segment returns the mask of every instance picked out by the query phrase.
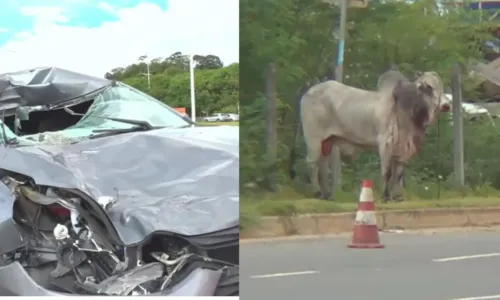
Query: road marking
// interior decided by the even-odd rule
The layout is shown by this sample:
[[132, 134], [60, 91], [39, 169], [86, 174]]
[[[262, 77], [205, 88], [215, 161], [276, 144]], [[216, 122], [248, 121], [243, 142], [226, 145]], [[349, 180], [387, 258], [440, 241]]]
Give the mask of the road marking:
[[249, 277], [253, 279], [272, 278], [276, 277], [293, 276], [302, 275], [315, 274], [320, 272], [318, 271], [300, 271], [302, 272], [297, 272], [279, 273], [270, 274], [260, 275], [256, 275]]
[[469, 259], [484, 258], [489, 257], [500, 256], [500, 253], [489, 253], [485, 254], [481, 254], [464, 256], [450, 257], [447, 258], [433, 259], [433, 262], [441, 262], [456, 261]]
[[472, 297], [467, 298], [451, 299], [454, 300], [487, 300], [500, 299], [500, 295], [492, 295], [488, 296]]

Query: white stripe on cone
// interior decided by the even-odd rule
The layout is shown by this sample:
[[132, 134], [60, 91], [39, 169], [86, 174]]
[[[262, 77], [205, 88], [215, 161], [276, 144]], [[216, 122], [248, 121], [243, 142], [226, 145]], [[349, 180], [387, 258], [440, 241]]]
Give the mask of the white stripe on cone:
[[361, 189], [360, 197], [359, 202], [373, 202], [373, 192], [371, 188], [365, 188], [367, 187]]
[[375, 212], [373, 211], [364, 211], [358, 210], [356, 214], [355, 224], [359, 225], [376, 225], [376, 219]]

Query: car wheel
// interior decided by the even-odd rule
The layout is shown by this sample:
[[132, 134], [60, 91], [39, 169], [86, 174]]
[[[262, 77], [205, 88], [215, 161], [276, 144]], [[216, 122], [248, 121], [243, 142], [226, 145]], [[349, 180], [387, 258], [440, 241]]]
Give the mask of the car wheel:
[[223, 272], [221, 276], [218, 284], [215, 291], [214, 296], [239, 296], [239, 266], [232, 266], [234, 267], [229, 267], [223, 270]]

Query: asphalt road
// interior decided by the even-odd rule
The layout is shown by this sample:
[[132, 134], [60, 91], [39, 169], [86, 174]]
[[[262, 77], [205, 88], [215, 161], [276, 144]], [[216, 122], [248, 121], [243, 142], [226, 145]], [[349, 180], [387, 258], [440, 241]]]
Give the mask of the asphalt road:
[[500, 232], [486, 232], [482, 231], [429, 234], [381, 233], [381, 239], [386, 249], [350, 249], [345, 246], [351, 237], [322, 238], [290, 241], [242, 244], [240, 255], [241, 271], [240, 298], [244, 300], [260, 299], [309, 300], [335, 299], [342, 300], [475, 300], [500, 299]]

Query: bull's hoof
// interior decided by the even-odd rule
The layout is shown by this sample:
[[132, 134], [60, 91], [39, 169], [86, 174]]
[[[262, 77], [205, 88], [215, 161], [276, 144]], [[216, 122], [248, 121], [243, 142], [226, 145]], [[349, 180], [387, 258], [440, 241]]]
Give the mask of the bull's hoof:
[[322, 199], [322, 195], [321, 191], [318, 191], [314, 193], [314, 198], [321, 199]]
[[390, 201], [391, 199], [389, 197], [385, 197], [385, 195], [382, 200], [383, 203], [386, 203]]
[[322, 195], [321, 199], [326, 200], [333, 200], [332, 194], [331, 193], [327, 193], [327, 194]]
[[393, 200], [395, 202], [403, 202], [404, 200], [405, 199], [401, 196], [396, 196], [398, 197], [393, 197], [392, 201]]

